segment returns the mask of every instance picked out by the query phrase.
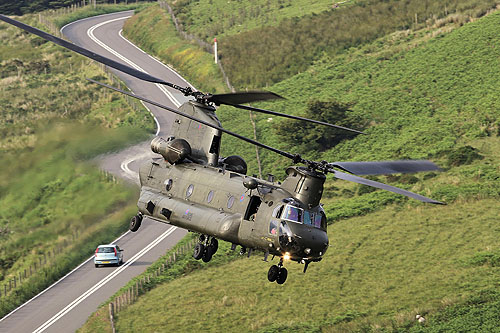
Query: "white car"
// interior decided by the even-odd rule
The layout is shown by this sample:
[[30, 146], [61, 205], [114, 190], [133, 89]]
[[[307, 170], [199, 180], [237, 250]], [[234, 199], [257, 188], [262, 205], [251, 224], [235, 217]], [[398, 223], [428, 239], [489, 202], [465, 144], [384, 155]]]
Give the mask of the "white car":
[[100, 265], [121, 265], [123, 262], [123, 258], [122, 249], [120, 249], [118, 245], [114, 245], [108, 244], [110, 245], [99, 245], [96, 249], [94, 258], [94, 262], [96, 269]]

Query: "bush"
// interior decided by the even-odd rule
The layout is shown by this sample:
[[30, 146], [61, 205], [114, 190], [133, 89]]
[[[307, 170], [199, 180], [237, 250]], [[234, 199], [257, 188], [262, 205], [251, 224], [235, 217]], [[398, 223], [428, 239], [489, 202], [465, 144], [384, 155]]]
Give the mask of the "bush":
[[[300, 151], [306, 151], [310, 150], [319, 151], [324, 151], [333, 147], [342, 141], [348, 139], [355, 137], [355, 133], [318, 124], [307, 122], [292, 120], [285, 120], [273, 125], [276, 134], [285, 142], [291, 146], [298, 146]], [[324, 101], [312, 100], [308, 102], [304, 117], [311, 119], [329, 123], [340, 126], [351, 128], [358, 128], [361, 120], [352, 116], [350, 108], [353, 104], [340, 102], [335, 100]]]
[[448, 159], [447, 163], [449, 167], [463, 165], [472, 163], [474, 160], [483, 159], [483, 156], [479, 154], [477, 149], [467, 145], [457, 149], [453, 151], [448, 155]]

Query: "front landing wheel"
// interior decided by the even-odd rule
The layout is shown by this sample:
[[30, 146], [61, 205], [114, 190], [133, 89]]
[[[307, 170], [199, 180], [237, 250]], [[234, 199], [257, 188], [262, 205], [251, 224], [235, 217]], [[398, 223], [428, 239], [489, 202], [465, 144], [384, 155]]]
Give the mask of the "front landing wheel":
[[280, 268], [276, 265], [272, 265], [269, 270], [268, 273], [268, 280], [271, 282], [275, 282], [278, 277]]
[[287, 277], [287, 269], [283, 267], [282, 266], [279, 270], [278, 276], [276, 280], [276, 281], [278, 284], [282, 284], [286, 281]]

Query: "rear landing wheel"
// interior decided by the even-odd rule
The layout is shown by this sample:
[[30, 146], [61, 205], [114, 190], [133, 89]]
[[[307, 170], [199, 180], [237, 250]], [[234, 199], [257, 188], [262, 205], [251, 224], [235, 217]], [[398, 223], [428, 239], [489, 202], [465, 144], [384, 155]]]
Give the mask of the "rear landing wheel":
[[210, 241], [209, 246], [211, 249], [212, 255], [213, 255], [217, 252], [218, 248], [218, 240], [216, 238], [212, 237]]
[[213, 251], [211, 246], [207, 246], [205, 249], [204, 254], [203, 252], [202, 258], [203, 262], [207, 263], [208, 262], [212, 259], [213, 254], [212, 250]]
[[131, 218], [129, 228], [130, 231], [135, 232], [138, 230], [141, 225], [142, 219], [143, 218], [142, 215], [138, 214]]
[[197, 243], [194, 249], [193, 258], [197, 260], [201, 259], [202, 258], [205, 251], [205, 247], [203, 244], [199, 243]]

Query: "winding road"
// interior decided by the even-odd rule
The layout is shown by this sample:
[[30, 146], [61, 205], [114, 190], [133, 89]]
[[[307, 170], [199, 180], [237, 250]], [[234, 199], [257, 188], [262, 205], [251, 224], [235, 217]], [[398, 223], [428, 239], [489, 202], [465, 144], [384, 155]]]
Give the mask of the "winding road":
[[[119, 267], [107, 267], [95, 268], [91, 257], [71, 272], [38, 295], [0, 320], [0, 332], [73, 332], [82, 326], [99, 305], [105, 301], [135, 276], [143, 272], [146, 268], [180, 240], [187, 232], [172, 226], [144, 219], [141, 228], [135, 233], [127, 232], [114, 242], [124, 249], [125, 263]], [[63, 34], [76, 44], [102, 55], [181, 86], [191, 86], [183, 78], [174, 71], [136, 47], [122, 36], [121, 29], [126, 19], [132, 15], [133, 11], [128, 11], [94, 17], [70, 23], [62, 29]], [[150, 141], [133, 146], [118, 153], [109, 154], [98, 159], [102, 168], [116, 175], [138, 184], [137, 170], [140, 164], [154, 155], [149, 148]], [[114, 73], [119, 76], [133, 92], [167, 106], [176, 108], [187, 100], [182, 94], [169, 88], [142, 81], [117, 71]], [[157, 135], [166, 136], [174, 117], [166, 111], [150, 105], [146, 105], [154, 116], [158, 127]]]

